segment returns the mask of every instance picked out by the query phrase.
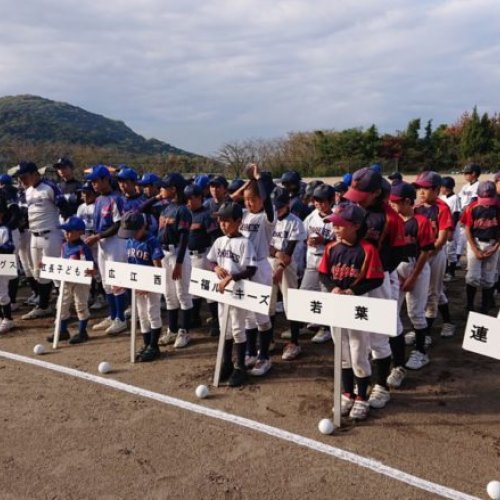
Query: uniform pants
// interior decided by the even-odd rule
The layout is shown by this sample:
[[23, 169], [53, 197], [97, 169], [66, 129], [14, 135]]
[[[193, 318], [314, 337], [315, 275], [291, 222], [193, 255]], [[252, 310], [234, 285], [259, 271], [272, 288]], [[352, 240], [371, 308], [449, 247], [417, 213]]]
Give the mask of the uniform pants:
[[63, 241], [63, 236], [62, 231], [58, 229], [54, 229], [41, 236], [35, 236], [32, 232], [30, 245], [31, 257], [33, 265], [33, 275], [39, 284], [47, 284], [51, 282], [51, 279], [40, 278], [40, 271], [42, 260], [44, 256], [55, 257], [61, 257], [61, 248]]
[[314, 269], [306, 269], [303, 276], [300, 287], [301, 290], [321, 291], [319, 276], [318, 270]]
[[11, 278], [8, 276], [0, 276], [0, 306], [4, 306], [9, 304], [10, 302], [9, 287], [9, 282]]
[[444, 281], [443, 281], [446, 270], [446, 250], [443, 248], [434, 255], [428, 261], [430, 269], [430, 277], [428, 295], [425, 313], [426, 317], [430, 319], [435, 319], [438, 314], [438, 305], [443, 305], [449, 303], [444, 292]]
[[33, 277], [33, 272], [34, 268], [33, 263], [31, 256], [31, 250], [30, 246], [31, 242], [31, 233], [27, 230], [22, 231], [24, 232], [20, 232], [19, 249], [19, 258], [26, 277], [28, 278]]
[[232, 338], [236, 344], [246, 342], [245, 323], [247, 315], [247, 311], [243, 309], [219, 303], [218, 309], [219, 319], [219, 323], [221, 326], [225, 307], [229, 307], [228, 322], [225, 335], [226, 340]]
[[[366, 333], [370, 338], [369, 343], [371, 350], [372, 358], [375, 360], [388, 358], [392, 353], [389, 341], [389, 336], [381, 334], [371, 333]], [[385, 272], [383, 284], [379, 287], [367, 293], [366, 296], [371, 297], [387, 299], [393, 298], [394, 293], [389, 272]], [[399, 318], [398, 320], [398, 333], [399, 331]]]
[[[498, 268], [499, 254], [498, 250], [492, 255], [489, 258], [481, 260], [477, 259], [469, 243], [467, 243], [467, 271], [465, 279], [466, 283], [474, 287], [491, 288], [496, 284], [496, 275]], [[481, 251], [493, 245], [496, 241], [492, 240], [489, 242], [482, 242], [476, 239], [476, 244]]]
[[467, 238], [465, 232], [465, 228], [462, 223], [458, 223], [455, 232], [457, 232], [456, 245], [456, 251], [457, 255], [462, 255], [465, 253], [467, 242]]
[[[193, 268], [211, 271], [211, 269], [209, 263], [207, 259], [207, 252], [202, 253], [204, 254], [192, 254], [191, 257], [191, 267]], [[206, 299], [206, 300], [207, 303], [211, 303], [215, 301], [208, 299]]]
[[136, 298], [137, 310], [141, 333], [147, 333], [154, 329], [162, 328], [161, 311], [161, 294], [155, 293], [144, 293], [140, 291], [136, 291]]
[[348, 369], [352, 368], [355, 376], [359, 378], [363, 378], [371, 376], [372, 371], [369, 359], [370, 341], [370, 335], [369, 333], [356, 330], [346, 329], [342, 329], [342, 369]]
[[66, 282], [64, 286], [64, 290], [62, 298], [61, 309], [61, 320], [66, 320], [70, 318], [70, 307], [74, 301], [74, 303], [77, 316], [80, 321], [87, 320], [90, 316], [88, 305], [88, 299], [90, 291], [90, 285], [79, 283]]
[[[105, 277], [105, 263], [109, 261], [118, 262], [127, 262], [125, 244], [126, 246], [126, 240], [115, 235], [98, 241], [98, 266], [101, 277]], [[108, 294], [120, 295], [125, 292], [123, 290], [118, 293], [113, 293], [113, 287], [105, 284], [105, 279], [103, 279], [103, 287], [107, 295]]]
[[[249, 330], [257, 328], [260, 332], [268, 331], [272, 327], [269, 315], [252, 312], [247, 312], [247, 316], [245, 324], [245, 328]], [[272, 268], [267, 258], [256, 262], [257, 270], [251, 280], [251, 281], [269, 286], [272, 286]]]
[[176, 263], [177, 251], [165, 251], [165, 255], [162, 261], [162, 265], [166, 270], [166, 290], [165, 297], [167, 306], [167, 310], [173, 310], [181, 308], [183, 310], [190, 310], [193, 306], [192, 298], [189, 292], [189, 287], [191, 272], [191, 259], [188, 251], [186, 252], [182, 266], [182, 278], [178, 280], [172, 280], [172, 274]]
[[[287, 291], [289, 288], [294, 289], [298, 289], [298, 280], [297, 273], [293, 264], [293, 262], [284, 269], [282, 280], [281, 283], [277, 285], [273, 285], [271, 297], [270, 308], [270, 316], [275, 316], [277, 297], [278, 293], [278, 289], [282, 292], [283, 298], [284, 309], [286, 314], [287, 308]], [[274, 258], [270, 258], [270, 263], [273, 270], [275, 270], [278, 266], [278, 260]]]

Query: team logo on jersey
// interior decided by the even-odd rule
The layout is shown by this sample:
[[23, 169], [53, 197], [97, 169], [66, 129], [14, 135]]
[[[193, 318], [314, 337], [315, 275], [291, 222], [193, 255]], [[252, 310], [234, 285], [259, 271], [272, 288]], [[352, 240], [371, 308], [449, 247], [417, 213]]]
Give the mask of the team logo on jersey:
[[234, 263], [239, 263], [241, 257], [233, 252], [229, 249], [218, 249], [217, 252], [217, 256], [223, 258], [227, 258], [231, 259]]
[[355, 278], [359, 275], [359, 270], [353, 265], [349, 265], [340, 263], [335, 265], [331, 269], [331, 275], [333, 280], [342, 280], [348, 278]]
[[258, 223], [242, 223], [240, 227], [240, 231], [257, 232], [259, 231], [260, 224]]

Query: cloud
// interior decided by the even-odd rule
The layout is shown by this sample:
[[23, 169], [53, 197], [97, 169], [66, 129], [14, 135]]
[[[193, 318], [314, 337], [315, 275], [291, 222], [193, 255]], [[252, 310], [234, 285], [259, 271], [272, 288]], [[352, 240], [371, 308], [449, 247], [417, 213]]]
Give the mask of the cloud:
[[208, 0], [204, 1], [110, 0], [106, 2], [55, 0], [14, 2], [4, 0], [0, 22], [0, 95], [30, 93], [65, 101], [125, 122], [140, 134], [161, 139], [183, 148], [204, 153], [214, 152], [223, 142], [248, 137], [276, 137], [289, 131], [376, 125], [386, 131], [401, 130], [412, 117], [433, 118], [435, 123], [453, 120], [476, 103], [481, 111], [495, 111], [500, 75], [498, 68], [500, 5], [493, 0], [462, 1], [450, 0], [413, 2], [390, 0], [353, 2], [292, 0], [271, 2], [260, 0]]

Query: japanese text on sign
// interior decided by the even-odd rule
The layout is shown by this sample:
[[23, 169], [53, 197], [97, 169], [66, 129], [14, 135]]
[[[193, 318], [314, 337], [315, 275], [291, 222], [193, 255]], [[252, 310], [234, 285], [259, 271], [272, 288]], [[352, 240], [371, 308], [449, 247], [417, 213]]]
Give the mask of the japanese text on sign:
[[18, 275], [17, 258], [17, 254], [0, 254], [0, 276], [12, 276], [14, 277]]
[[92, 278], [89, 273], [94, 269], [94, 264], [92, 261], [57, 258], [44, 256], [42, 259], [42, 264], [40, 272], [40, 277], [53, 280], [85, 284], [90, 284]]
[[102, 277], [106, 285], [139, 290], [162, 294], [166, 292], [166, 269], [157, 267], [107, 261], [105, 264], [105, 275]]
[[463, 341], [463, 349], [497, 359], [500, 359], [500, 318], [493, 317], [473, 312], [471, 312], [468, 318]]

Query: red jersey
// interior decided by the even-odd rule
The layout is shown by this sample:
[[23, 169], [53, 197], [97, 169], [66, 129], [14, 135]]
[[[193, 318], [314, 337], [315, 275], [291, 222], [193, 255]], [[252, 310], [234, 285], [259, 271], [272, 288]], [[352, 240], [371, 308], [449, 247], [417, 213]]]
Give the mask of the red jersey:
[[414, 212], [423, 216], [430, 220], [434, 234], [435, 240], [437, 239], [440, 231], [445, 230], [453, 230], [454, 226], [451, 211], [448, 205], [442, 200], [438, 198], [436, 199], [434, 204], [428, 205], [423, 204], [416, 206]]
[[481, 206], [477, 200], [469, 204], [465, 209], [460, 220], [464, 226], [471, 228], [472, 237], [485, 241], [496, 240], [500, 237], [500, 207], [498, 204], [490, 206], [482, 205]]

